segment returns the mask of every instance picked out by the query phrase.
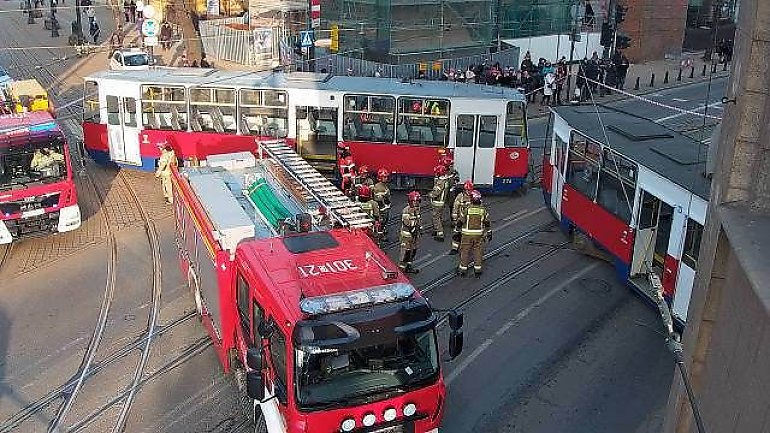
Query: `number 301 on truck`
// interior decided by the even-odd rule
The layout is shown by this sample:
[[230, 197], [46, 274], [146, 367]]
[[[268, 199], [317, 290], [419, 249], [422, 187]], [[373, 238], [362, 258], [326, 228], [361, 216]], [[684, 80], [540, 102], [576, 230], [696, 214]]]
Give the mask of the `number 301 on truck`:
[[[360, 208], [281, 142], [259, 142], [258, 155], [247, 153], [210, 156], [203, 166], [174, 169], [172, 176], [180, 263], [195, 298], [197, 308], [225, 370], [233, 371], [247, 399], [244, 404], [255, 422], [255, 432], [322, 433], [345, 432], [388, 433], [402, 432], [436, 433], [442, 420], [445, 393], [436, 338], [437, 316], [428, 303], [364, 231], [372, 225]], [[462, 349], [462, 315], [450, 314], [449, 357], [456, 357]]]

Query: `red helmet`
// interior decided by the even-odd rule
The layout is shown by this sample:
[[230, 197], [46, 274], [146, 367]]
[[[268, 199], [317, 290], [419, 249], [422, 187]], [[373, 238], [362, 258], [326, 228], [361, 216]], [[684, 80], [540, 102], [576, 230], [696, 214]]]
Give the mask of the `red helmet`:
[[474, 186], [472, 182], [473, 181], [468, 180], [464, 183], [463, 188], [465, 192], [470, 194], [473, 190], [474, 192]]
[[363, 184], [358, 187], [358, 196], [359, 198], [370, 199], [372, 198], [372, 193], [371, 189], [369, 185]]
[[358, 174], [363, 176], [367, 176], [369, 174], [369, 170], [368, 165], [364, 165], [366, 164], [359, 166]]
[[388, 181], [390, 174], [388, 170], [384, 168], [380, 168], [377, 173], [377, 180], [384, 183]]
[[420, 202], [421, 200], [421, 194], [417, 191], [410, 191], [407, 196], [409, 204], [416, 204]]
[[446, 166], [439, 164], [434, 167], [434, 172], [435, 176], [441, 176], [446, 174], [447, 173], [447, 169]]
[[453, 165], [454, 161], [452, 156], [450, 155], [445, 155], [441, 157], [440, 162], [443, 165], [448, 168], [449, 167]]
[[472, 190], [470, 194], [470, 199], [472, 204], [477, 204], [475, 205], [481, 204], [482, 198], [482, 194], [477, 190]]
[[349, 145], [345, 144], [340, 144], [338, 147], [338, 154], [339, 154], [342, 159], [351, 155], [351, 153]]

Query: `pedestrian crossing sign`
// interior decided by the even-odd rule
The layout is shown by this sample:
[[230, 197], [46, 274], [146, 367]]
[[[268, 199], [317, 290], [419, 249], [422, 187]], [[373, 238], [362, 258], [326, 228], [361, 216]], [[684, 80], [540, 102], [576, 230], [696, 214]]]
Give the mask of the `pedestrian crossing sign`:
[[301, 31], [300, 34], [301, 46], [304, 47], [308, 47], [313, 46], [314, 41], [313, 40], [313, 32], [314, 31], [311, 30], [307, 31]]

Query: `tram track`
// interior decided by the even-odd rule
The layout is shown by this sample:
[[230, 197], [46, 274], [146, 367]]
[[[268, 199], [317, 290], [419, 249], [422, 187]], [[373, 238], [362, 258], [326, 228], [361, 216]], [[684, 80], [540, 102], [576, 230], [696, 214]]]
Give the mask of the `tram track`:
[[0, 255], [0, 273], [2, 272], [5, 267], [6, 263], [10, 257], [12, 253], [13, 245], [13, 243], [8, 243], [10, 244], [6, 244], [3, 248], [3, 252]]

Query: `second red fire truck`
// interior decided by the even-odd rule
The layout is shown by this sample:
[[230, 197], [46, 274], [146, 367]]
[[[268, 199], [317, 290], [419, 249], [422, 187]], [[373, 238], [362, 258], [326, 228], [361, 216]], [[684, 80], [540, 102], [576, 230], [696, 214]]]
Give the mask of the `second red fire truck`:
[[[210, 156], [203, 166], [175, 169], [172, 176], [180, 262], [196, 301], [196, 305], [226, 371], [233, 370], [252, 404], [256, 432], [322, 433], [345, 432], [389, 433], [437, 433], [442, 418], [445, 394], [436, 339], [437, 316], [420, 293], [365, 233], [372, 223], [361, 209], [281, 141], [259, 142], [257, 155], [248, 152]], [[462, 315], [449, 314], [451, 358], [462, 350]]]

